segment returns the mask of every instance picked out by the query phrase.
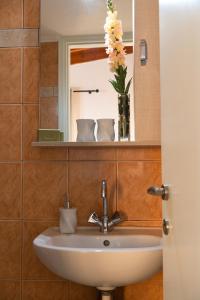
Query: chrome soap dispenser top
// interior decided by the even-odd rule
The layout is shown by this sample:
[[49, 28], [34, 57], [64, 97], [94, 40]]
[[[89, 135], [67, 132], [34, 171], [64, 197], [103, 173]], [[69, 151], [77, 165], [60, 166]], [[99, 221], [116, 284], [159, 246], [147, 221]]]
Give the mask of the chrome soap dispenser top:
[[65, 193], [64, 200], [64, 207], [65, 209], [69, 209], [70, 207], [70, 202], [66, 194]]
[[94, 211], [90, 216], [88, 220], [89, 223], [92, 223], [97, 225], [100, 227], [100, 231], [104, 233], [106, 233], [112, 229], [112, 227], [123, 221], [119, 213], [119, 212], [116, 211], [111, 218], [110, 220], [109, 217], [108, 211], [107, 192], [107, 183], [105, 179], [103, 179], [101, 183], [101, 197], [103, 201], [103, 215], [100, 219], [98, 216]]

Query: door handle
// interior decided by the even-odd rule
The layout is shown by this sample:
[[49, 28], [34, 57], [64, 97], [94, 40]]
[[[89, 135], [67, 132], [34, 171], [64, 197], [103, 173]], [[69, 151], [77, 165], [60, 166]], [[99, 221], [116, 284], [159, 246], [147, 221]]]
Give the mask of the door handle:
[[169, 187], [167, 185], [163, 185], [160, 187], [152, 186], [148, 188], [147, 193], [154, 196], [158, 196], [162, 198], [162, 200], [168, 200], [169, 198]]
[[142, 66], [143, 66], [147, 64], [148, 54], [147, 45], [147, 41], [145, 39], [141, 39], [143, 40], [140, 40], [140, 62]]
[[172, 226], [170, 225], [170, 221], [166, 219], [163, 219], [162, 228], [163, 226], [163, 231], [165, 235], [168, 235], [170, 231], [171, 228], [172, 230]]

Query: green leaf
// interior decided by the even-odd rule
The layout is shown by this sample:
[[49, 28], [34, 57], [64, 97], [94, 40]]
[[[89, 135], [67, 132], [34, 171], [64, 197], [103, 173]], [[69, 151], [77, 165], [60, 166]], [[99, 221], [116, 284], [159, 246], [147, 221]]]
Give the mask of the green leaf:
[[132, 80], [132, 78], [131, 78], [128, 83], [125, 90], [125, 94], [128, 94]]
[[119, 66], [116, 70], [115, 75], [114, 73], [115, 80], [110, 80], [110, 82], [116, 91], [121, 94], [128, 94], [130, 87], [132, 79], [132, 77], [129, 81], [127, 85], [126, 85], [127, 67], [121, 66]]
[[121, 93], [124, 93], [125, 87], [125, 83], [126, 73], [127, 68], [122, 67], [124, 66], [119, 66], [116, 71], [116, 75], [115, 77], [119, 87]]
[[112, 85], [116, 91], [117, 93], [121, 93], [120, 89], [117, 84], [114, 80], [109, 80], [109, 81]]

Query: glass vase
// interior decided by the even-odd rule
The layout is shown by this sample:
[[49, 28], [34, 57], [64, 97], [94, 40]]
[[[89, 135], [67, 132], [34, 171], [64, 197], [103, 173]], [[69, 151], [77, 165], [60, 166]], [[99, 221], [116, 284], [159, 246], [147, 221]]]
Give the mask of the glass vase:
[[119, 141], [129, 141], [130, 139], [130, 95], [126, 94], [119, 94], [118, 97], [118, 110], [119, 114], [118, 125], [118, 137]]

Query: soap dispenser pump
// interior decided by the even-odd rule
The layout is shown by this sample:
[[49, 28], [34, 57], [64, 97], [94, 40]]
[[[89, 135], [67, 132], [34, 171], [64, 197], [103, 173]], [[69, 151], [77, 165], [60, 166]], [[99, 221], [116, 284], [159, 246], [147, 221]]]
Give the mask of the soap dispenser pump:
[[76, 208], [71, 208], [69, 199], [66, 194], [64, 197], [64, 207], [59, 209], [60, 211], [60, 232], [69, 234], [71, 233], [75, 233], [77, 224], [77, 212]]
[[66, 194], [65, 193], [64, 200], [64, 209], [69, 209], [70, 207], [70, 203], [68, 198]]

